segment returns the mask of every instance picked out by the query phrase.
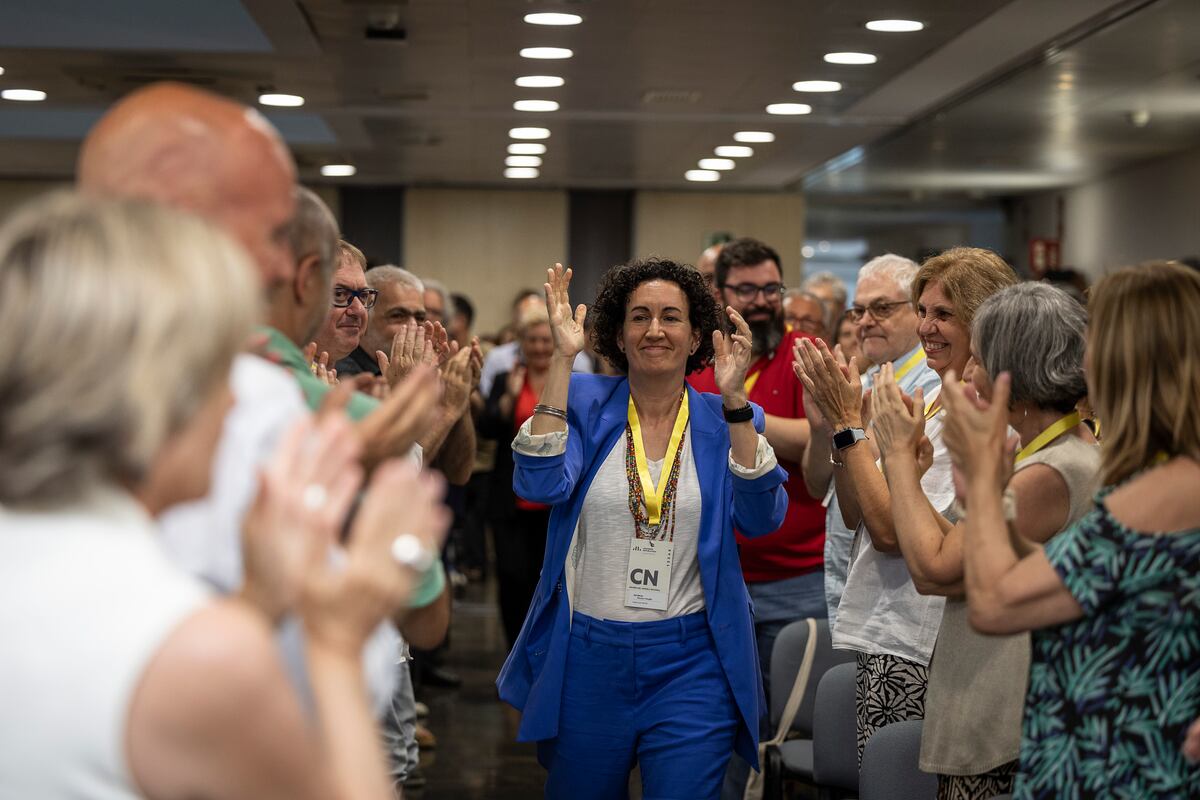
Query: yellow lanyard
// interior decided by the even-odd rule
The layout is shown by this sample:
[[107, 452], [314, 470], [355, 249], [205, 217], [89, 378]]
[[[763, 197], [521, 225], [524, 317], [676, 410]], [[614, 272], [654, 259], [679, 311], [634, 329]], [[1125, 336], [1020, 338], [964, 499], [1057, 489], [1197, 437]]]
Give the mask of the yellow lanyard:
[[1061, 435], [1079, 425], [1081, 421], [1080, 413], [1076, 411], [1068, 414], [1059, 419], [1044, 430], [1032, 441], [1018, 452], [1015, 459], [1018, 463], [1038, 452]]
[[907, 359], [904, 363], [894, 374], [894, 380], [898, 382], [902, 378], [925, 359], [926, 355], [923, 348], [918, 348], [915, 353]]
[[650, 474], [642, 438], [639, 417], [631, 395], [628, 406], [628, 421], [633, 441], [635, 460], [646, 506], [648, 524], [652, 526], [658, 525], [660, 520], [662, 504], [666, 490], [670, 471], [676, 457], [684, 431], [689, 420], [689, 404], [688, 395], [685, 389], [682, 395], [682, 402], [676, 418], [657, 487], [656, 488]]
[[939, 392], [938, 396], [934, 398], [926, 404], [924, 411], [924, 417], [927, 421], [933, 418], [941, 408], [941, 393]]

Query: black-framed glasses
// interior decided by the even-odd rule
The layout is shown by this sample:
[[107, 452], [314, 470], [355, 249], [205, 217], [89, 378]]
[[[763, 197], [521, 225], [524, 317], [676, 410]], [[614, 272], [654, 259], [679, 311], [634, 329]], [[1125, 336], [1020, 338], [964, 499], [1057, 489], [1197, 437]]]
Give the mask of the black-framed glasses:
[[846, 315], [849, 320], [857, 324], [869, 310], [874, 319], [881, 320], [888, 318], [901, 306], [911, 306], [911, 301], [906, 300], [892, 302], [876, 301], [865, 307], [858, 305], [853, 305], [846, 311]]
[[365, 309], [371, 309], [375, 304], [379, 293], [376, 289], [367, 288], [356, 290], [338, 286], [334, 288], [332, 294], [332, 306], [337, 307], [349, 307], [355, 298], [359, 299]]
[[765, 299], [770, 300], [778, 297], [784, 292], [786, 287], [781, 283], [773, 282], [765, 285], [758, 285], [750, 283], [745, 283], [734, 285], [728, 285], [724, 287], [734, 293], [738, 300], [745, 302], [753, 301], [761, 291]]

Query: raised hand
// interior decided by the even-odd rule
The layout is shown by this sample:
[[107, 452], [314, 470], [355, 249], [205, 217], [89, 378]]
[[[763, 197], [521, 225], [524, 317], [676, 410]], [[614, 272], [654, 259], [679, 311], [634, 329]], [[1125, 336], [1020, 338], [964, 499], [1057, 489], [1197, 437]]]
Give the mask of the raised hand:
[[244, 521], [242, 542], [245, 581], [241, 595], [274, 621], [296, 606], [307, 572], [313, 563], [325, 559], [340, 530], [352, 500], [362, 480], [363, 471], [357, 462], [362, 450], [343, 411], [347, 392], [331, 392], [332, 398], [315, 417], [303, 419], [288, 432], [268, 466], [260, 472], [258, 493]]
[[376, 359], [382, 374], [390, 386], [394, 387], [406, 378], [418, 364], [432, 364], [435, 359], [432, 323], [417, 324], [411, 323], [402, 327], [393, 338], [390, 355], [376, 350]]
[[1013, 456], [1018, 442], [1008, 434], [1007, 410], [1012, 378], [1008, 373], [1001, 373], [994, 382], [993, 396], [990, 404], [980, 398], [970, 398], [952, 369], [943, 378], [941, 397], [945, 412], [943, 435], [955, 467], [961, 472], [963, 489], [975, 480], [989, 481], [1003, 489], [1013, 471]]
[[793, 370], [830, 428], [835, 431], [853, 427], [862, 428], [862, 388], [856, 360], [846, 364], [840, 364], [823, 340], [814, 344], [812, 340], [801, 338], [793, 344]]
[[373, 476], [357, 514], [347, 546], [346, 558], [339, 564], [326, 560], [312, 563], [304, 581], [300, 608], [306, 632], [313, 640], [358, 657], [367, 638], [384, 619], [390, 618], [404, 607], [420, 577], [414, 571], [397, 563], [392, 556], [392, 544], [401, 536], [414, 536], [426, 553], [435, 559], [450, 524], [450, 514], [441, 502], [445, 482], [432, 473], [423, 473], [408, 459], [394, 459], [383, 463]]
[[727, 334], [719, 329], [713, 331], [714, 361], [714, 379], [721, 393], [725, 407], [731, 409], [745, 407], [747, 400], [747, 392], [745, 386], [746, 373], [752, 360], [752, 345], [751, 332], [748, 325], [739, 313], [731, 307], [727, 307], [726, 312], [734, 327], [734, 332]]
[[389, 395], [378, 407], [356, 425], [355, 429], [363, 446], [362, 463], [370, 471], [389, 458], [406, 453], [426, 430], [432, 413], [437, 403], [440, 391], [437, 373], [430, 366], [419, 364], [404, 379], [391, 388]]
[[587, 311], [586, 306], [581, 304], [573, 310], [571, 304], [568, 291], [573, 272], [570, 268], [564, 269], [560, 263], [556, 263], [553, 269], [547, 269], [547, 281], [544, 285], [551, 330], [554, 342], [555, 355], [564, 358], [573, 358], [584, 349], [585, 343], [584, 322]]
[[441, 367], [460, 350], [457, 342], [449, 338], [449, 334], [440, 322], [433, 321], [424, 323], [432, 342], [432, 349], [437, 365]]
[[882, 365], [876, 379], [873, 391], [873, 419], [871, 424], [881, 456], [885, 459], [904, 452], [918, 458], [918, 448], [924, 436], [925, 424], [922, 388], [917, 387], [913, 397], [906, 396], [895, 382], [893, 365], [889, 362]]
[[456, 412], [460, 415], [465, 412], [469, 403], [471, 393], [478, 384], [478, 373], [473, 366], [470, 349], [461, 349], [447, 361], [441, 370], [443, 386], [442, 406], [447, 409]]

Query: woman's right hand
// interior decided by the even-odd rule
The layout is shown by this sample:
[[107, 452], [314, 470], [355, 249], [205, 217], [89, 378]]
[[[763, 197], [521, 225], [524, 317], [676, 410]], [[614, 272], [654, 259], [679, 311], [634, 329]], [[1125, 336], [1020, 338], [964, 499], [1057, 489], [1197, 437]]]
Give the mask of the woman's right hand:
[[797, 339], [793, 346], [793, 371], [804, 386], [806, 395], [810, 395], [830, 429], [862, 428], [862, 400], [863, 392], [856, 363], [853, 359], [847, 365], [840, 364], [824, 342], [819, 340], [815, 346], [810, 339]]
[[299, 608], [307, 634], [312, 641], [358, 659], [368, 637], [380, 623], [403, 609], [422, 576], [392, 559], [392, 544], [401, 535], [412, 534], [436, 560], [452, 518], [443, 503], [444, 481], [436, 473], [424, 472], [407, 457], [384, 462], [374, 473], [354, 521], [344, 558], [315, 560], [306, 577]]
[[568, 290], [573, 273], [570, 268], [564, 269], [560, 263], [556, 263], [554, 268], [547, 270], [548, 281], [544, 285], [551, 330], [554, 342], [555, 356], [573, 359], [585, 346], [584, 321], [587, 311], [586, 306], [581, 304], [572, 311]]

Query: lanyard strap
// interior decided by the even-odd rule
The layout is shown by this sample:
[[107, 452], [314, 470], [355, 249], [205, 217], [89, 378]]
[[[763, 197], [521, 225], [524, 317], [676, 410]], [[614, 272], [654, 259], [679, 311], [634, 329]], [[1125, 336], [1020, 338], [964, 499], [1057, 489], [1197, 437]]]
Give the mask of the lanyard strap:
[[631, 394], [628, 405], [628, 422], [633, 445], [638, 477], [640, 481], [646, 507], [648, 524], [659, 525], [663, 500], [669, 481], [670, 466], [674, 463], [689, 416], [689, 404], [688, 395], [685, 389], [682, 395], [682, 401], [674, 425], [657, 488], [650, 474], [641, 432], [640, 422], [634, 401]]
[[894, 374], [894, 378], [897, 382], [925, 359], [926, 355], [923, 348], [919, 347], [898, 369]]
[[1018, 463], [1032, 456], [1061, 435], [1079, 425], [1081, 421], [1081, 416], [1077, 410], [1062, 417], [1044, 430], [1026, 446], [1019, 451], [1014, 460]]
[[933, 418], [941, 409], [941, 392], [939, 391], [938, 396], [929, 401], [926, 405], [924, 411], [924, 419], [927, 421]]

